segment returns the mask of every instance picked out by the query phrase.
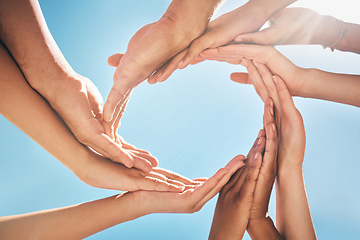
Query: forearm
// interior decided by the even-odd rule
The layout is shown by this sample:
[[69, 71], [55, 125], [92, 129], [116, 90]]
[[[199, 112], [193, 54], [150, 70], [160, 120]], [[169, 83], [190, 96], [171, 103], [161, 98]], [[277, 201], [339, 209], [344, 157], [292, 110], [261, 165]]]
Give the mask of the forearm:
[[1, 91], [0, 98], [0, 113], [55, 157], [75, 173], [83, 165], [84, 155], [88, 154], [88, 150], [76, 140], [66, 126], [43, 98], [35, 91], [31, 88], [22, 75], [19, 69], [1, 45], [0, 46], [0, 87]]
[[306, 82], [303, 86], [299, 95], [303, 97], [321, 99], [331, 101], [347, 104], [355, 106], [360, 107], [360, 76], [356, 75], [340, 74], [327, 72], [316, 69], [304, 69], [303, 74], [299, 77], [303, 78], [300, 80]]
[[41, 93], [46, 98], [50, 94], [51, 86], [61, 80], [61, 76], [74, 74], [73, 70], [64, 57], [61, 52], [51, 34], [48, 28], [40, 8], [38, 1], [34, 0], [13, 0], [11, 1], [0, 1], [0, 34], [1, 40], [11, 53], [31, 86]]
[[302, 169], [297, 167], [287, 168], [286, 169], [279, 167], [276, 183], [276, 211], [277, 227], [281, 235], [286, 239], [316, 239], [315, 231], [313, 225], [306, 194], [302, 171]]
[[259, 219], [249, 220], [249, 224], [248, 225], [247, 230], [252, 240], [262, 240], [266, 239], [271, 240], [281, 240], [283, 239], [279, 232], [277, 230], [271, 218], [269, 217], [265, 217], [261, 219]]
[[135, 219], [143, 215], [143, 214], [135, 204], [130, 192], [125, 194], [85, 203], [67, 207], [42, 211], [33, 213], [4, 217], [0, 217], [0, 239], [81, 239], [118, 224]]

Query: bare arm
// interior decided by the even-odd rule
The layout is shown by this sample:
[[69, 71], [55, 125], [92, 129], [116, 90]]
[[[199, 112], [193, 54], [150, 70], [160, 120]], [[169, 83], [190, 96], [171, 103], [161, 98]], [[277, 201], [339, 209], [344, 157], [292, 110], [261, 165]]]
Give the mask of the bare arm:
[[83, 181], [92, 186], [103, 188], [122, 190], [137, 190], [142, 189], [164, 191], [180, 191], [184, 187], [176, 181], [167, 182], [165, 175], [171, 177], [166, 171], [162, 173], [160, 169], [154, 168], [152, 172], [146, 173], [135, 168], [129, 169], [123, 165], [112, 161], [96, 154], [88, 148], [77, 141], [63, 122], [44, 99], [33, 89], [32, 89], [24, 78], [19, 68], [6, 50], [0, 44], [0, 113], [24, 132], [66, 166]]
[[151, 191], [147, 191], [127, 192], [121, 195], [116, 196], [72, 206], [26, 214], [4, 217], [0, 217], [0, 239], [82, 239], [112, 226], [152, 213], [192, 213], [200, 210], [205, 203], [215, 196], [235, 171], [244, 165], [243, 158], [238, 156], [229, 162], [225, 167], [221, 169], [213, 176], [204, 182], [187, 185], [183, 192], [179, 193], [171, 193]]
[[[360, 76], [356, 75], [332, 73], [314, 69], [306, 69], [298, 67], [274, 48], [269, 46], [249, 45], [239, 44], [241, 45], [231, 45], [203, 51], [198, 61], [202, 61], [208, 59], [228, 62], [234, 64], [242, 64], [242, 59], [247, 58], [266, 65], [272, 73], [278, 75], [285, 81], [289, 91], [292, 96], [296, 96], [321, 99], [331, 101], [352, 105], [360, 107]], [[247, 73], [233, 73], [231, 77], [236, 82], [249, 84], [253, 84]], [[267, 99], [263, 96], [261, 96], [264, 102]]]

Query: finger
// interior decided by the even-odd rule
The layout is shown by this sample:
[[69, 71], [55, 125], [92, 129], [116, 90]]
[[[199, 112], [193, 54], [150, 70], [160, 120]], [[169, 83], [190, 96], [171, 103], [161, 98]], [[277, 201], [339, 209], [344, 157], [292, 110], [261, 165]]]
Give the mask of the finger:
[[178, 181], [174, 179], [169, 178], [162, 174], [154, 171], [150, 172], [148, 176], [155, 178], [159, 178], [159, 179], [167, 182], [174, 185], [179, 186], [190, 186], [195, 184], [196, 183], [190, 184], [186, 184], [180, 181]]
[[198, 177], [200, 178], [196, 178], [192, 179], [192, 181], [199, 182], [204, 182], [208, 180], [208, 178], [202, 177]]
[[267, 172], [269, 173], [268, 175], [272, 176], [275, 178], [276, 167], [277, 145], [277, 131], [275, 123], [274, 114], [274, 105], [271, 99], [268, 99], [265, 105], [264, 114], [264, 125], [266, 133], [266, 143], [265, 150], [262, 167], [261, 166], [261, 171]]
[[117, 72], [119, 68], [118, 67], [114, 75], [114, 84], [110, 91], [107, 99], [105, 103], [103, 112], [104, 116], [104, 120], [109, 123], [113, 118], [115, 110], [118, 105], [122, 106], [122, 105], [126, 100], [128, 96], [131, 92], [134, 87], [131, 81], [126, 80], [128, 81], [123, 80], [123, 76]]
[[93, 138], [86, 141], [87, 142], [82, 142], [83, 144], [88, 146], [107, 157], [116, 162], [122, 163], [124, 165], [129, 168], [133, 167], [134, 163], [134, 161], [131, 155], [122, 149], [120, 145], [114, 142], [110, 137], [105, 134], [102, 133], [97, 135]]
[[250, 78], [248, 73], [236, 72], [235, 72], [230, 75], [230, 79], [235, 82], [243, 84], [252, 84], [252, 82]]
[[138, 155], [136, 155], [131, 152], [128, 153], [132, 156], [134, 163], [133, 167], [134, 167], [147, 173], [151, 172], [153, 168], [152, 169], [152, 164], [149, 160]]
[[185, 68], [189, 63], [205, 49], [207, 49], [212, 43], [212, 41], [211, 33], [205, 33], [205, 34], [196, 39], [192, 42], [186, 55], [183, 60], [179, 63], [178, 68], [181, 69]]
[[234, 39], [234, 42], [241, 43], [250, 43], [262, 45], [270, 45], [275, 44], [271, 41], [271, 37], [273, 36], [271, 33], [271, 29], [269, 28], [267, 28], [263, 30], [258, 32], [241, 34]]
[[183, 192], [185, 188], [185, 186], [178, 186], [174, 184], [169, 183], [163, 180], [149, 176], [147, 176], [138, 180], [138, 183], [139, 189], [143, 190], [154, 191], [176, 192]]
[[112, 55], [108, 58], [108, 64], [113, 67], [117, 67], [119, 65], [120, 61], [123, 56], [123, 54], [121, 53], [117, 53]]
[[[273, 75], [267, 67], [263, 64], [254, 61], [255, 66], [256, 65], [259, 72], [266, 86], [267, 90], [267, 91], [269, 94], [275, 105], [276, 107], [277, 105], [277, 111], [281, 112], [281, 107], [278, 93], [274, 80]], [[266, 100], [263, 102], [266, 102], [267, 98]]]
[[281, 105], [284, 110], [284, 112], [292, 112], [297, 109], [296, 108], [293, 101], [289, 91], [285, 83], [280, 77], [276, 75], [276, 76], [273, 77], [274, 83], [275, 83]]
[[232, 190], [232, 188], [236, 183], [239, 179], [239, 178], [242, 174], [243, 170], [244, 172], [246, 168], [245, 163], [244, 166], [240, 167], [231, 177], [227, 183], [223, 186], [220, 192], [220, 194], [225, 193]]
[[169, 179], [175, 180], [184, 183], [186, 185], [190, 185], [194, 184], [194, 181], [179, 174], [171, 171], [169, 170], [164, 169], [160, 168], [154, 168], [153, 171], [154, 172], [158, 173], [163, 175]]
[[134, 158], [137, 157], [147, 160], [151, 165], [153, 167], [154, 167], [158, 166], [158, 162], [157, 158], [148, 153], [144, 152], [142, 152], [135, 150], [128, 150], [128, 151]]
[[252, 146], [247, 155], [247, 158], [249, 158], [255, 151], [256, 146], [258, 145], [259, 139], [265, 137], [265, 131], [262, 129], [261, 129], [258, 134], [257, 137], [254, 142]]
[[202, 206], [208, 201], [215, 196], [228, 181], [234, 172], [238, 169], [243, 165], [243, 157], [237, 156], [229, 162], [229, 163], [226, 167], [221, 169], [212, 177], [202, 185], [196, 189], [195, 188], [194, 195], [194, 199], [197, 199], [197, 203], [193, 206], [196, 210], [201, 209]]
[[[126, 94], [124, 98], [116, 108], [114, 112], [113, 123], [115, 131], [119, 128], [121, 124], [120, 122], [123, 115], [126, 109], [128, 103], [131, 97], [133, 88], [130, 90], [129, 90], [127, 94]], [[116, 134], [115, 132], [114, 134]]]
[[269, 94], [265, 84], [257, 68], [252, 61], [249, 60], [245, 58], [244, 57], [242, 62], [243, 64], [247, 69], [252, 82], [258, 94], [263, 101], [264, 102], [269, 98]]
[[262, 156], [260, 152], [257, 152], [251, 160], [251, 164], [250, 164], [242, 186], [237, 186], [238, 188], [238, 192], [240, 200], [241, 199], [248, 199], [251, 203], [253, 198], [256, 184], [259, 174], [260, 168], [262, 161]]
[[179, 64], [184, 58], [188, 51], [188, 49], [185, 49], [174, 57], [165, 65], [160, 69], [159, 73], [156, 72], [153, 77], [149, 77], [152, 78], [151, 81], [152, 82], [162, 82], [169, 78], [172, 73], [176, 70]]

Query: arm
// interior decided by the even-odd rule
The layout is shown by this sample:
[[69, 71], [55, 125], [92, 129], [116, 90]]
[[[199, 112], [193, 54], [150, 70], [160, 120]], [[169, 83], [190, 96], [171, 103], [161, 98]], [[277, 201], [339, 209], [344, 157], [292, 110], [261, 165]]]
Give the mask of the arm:
[[[266, 45], [308, 44], [316, 44], [333, 49], [337, 49], [341, 51], [346, 51], [360, 54], [360, 48], [358, 43], [360, 40], [360, 25], [347, 22], [343, 22], [333, 17], [325, 15], [321, 15], [309, 9], [303, 8], [286, 8], [281, 11], [272, 17], [270, 22], [271, 26], [259, 32], [242, 34], [235, 38], [234, 42], [245, 43], [250, 43]], [[341, 32], [344, 35], [340, 36]]]
[[[19, 68], [6, 50], [0, 44], [0, 113], [45, 149], [66, 166], [77, 176], [86, 183], [92, 186], [103, 188], [121, 190], [137, 190], [142, 189], [164, 191], [181, 191], [184, 184], [180, 184], [177, 180], [183, 182], [182, 177], [176, 176], [155, 167], [152, 172], [146, 173], [135, 168], [129, 169], [123, 165], [100, 156], [85, 146], [79, 143], [56, 113], [42, 97], [34, 90], [29, 85], [24, 78]], [[146, 156], [149, 154], [135, 150], [131, 145], [127, 148], [140, 156]], [[186, 181], [190, 184], [192, 181]]]
[[[266, 65], [272, 73], [280, 76], [285, 82], [291, 95], [296, 96], [327, 100], [352, 105], [360, 107], [360, 76], [355, 75], [331, 73], [315, 69], [306, 69], [298, 67], [275, 49], [269, 46], [245, 45], [241, 44], [239, 45], [231, 45], [214, 49], [208, 49], [201, 53], [202, 56], [196, 61], [202, 61], [206, 59], [224, 61], [234, 64], [244, 64], [242, 59], [247, 58]], [[231, 77], [234, 81], [241, 83], [253, 84], [253, 82], [246, 73], [233, 73]], [[266, 97], [260, 95], [265, 102]]]
[[234, 40], [234, 38], [240, 34], [257, 31], [273, 14], [297, 0], [250, 0], [242, 6], [217, 18], [209, 23], [203, 35], [194, 40], [189, 47], [172, 59], [171, 62], [162, 67], [156, 74], [149, 78], [149, 82], [152, 83], [164, 81], [178, 68], [184, 68], [205, 49], [218, 47], [229, 43]]
[[243, 161], [243, 157], [238, 156], [233, 159], [225, 168], [221, 169], [212, 177], [200, 185], [188, 185], [186, 189], [180, 193], [171, 193], [148, 191], [127, 192], [121, 195], [111, 197], [95, 201], [58, 209], [47, 210], [39, 212], [5, 217], [0, 217], [0, 239], [82, 239], [95, 233], [115, 225], [152, 213], [192, 213], [200, 210], [205, 203], [217, 194], [218, 192], [236, 170], [244, 165]]
[[120, 62], [116, 64], [117, 68], [114, 75], [114, 84], [109, 94], [106, 102], [104, 106], [104, 117], [105, 121], [109, 122], [113, 119], [118, 118], [118, 113], [130, 92], [136, 86], [147, 79], [150, 75], [175, 55], [185, 48], [197, 37], [203, 33], [214, 11], [221, 0], [199, 0], [195, 1], [189, 0], [173, 0], [163, 16], [158, 21], [145, 26], [138, 31], [131, 39], [126, 52]]
[[52, 107], [62, 118], [78, 140], [84, 144], [89, 146], [106, 157], [130, 167], [134, 166], [148, 172], [151, 171], [152, 166], [157, 166], [156, 161], [147, 161], [150, 159], [139, 157], [124, 149], [120, 143], [115, 141], [114, 135], [111, 135], [104, 127], [102, 123], [102, 109], [103, 99], [95, 85], [88, 79], [76, 73], [71, 67], [61, 52], [51, 34], [47, 26], [41, 11], [39, 4], [36, 0], [22, 0], [6, 1], [4, 0], [0, 2], [0, 38], [15, 60], [30, 85], [37, 91], [50, 103]]
[[255, 87], [262, 97], [270, 98], [274, 101], [276, 121], [279, 136], [278, 165], [278, 169], [276, 183], [276, 189], [277, 223], [280, 234], [286, 239], [316, 239], [316, 236], [312, 221], [309, 207], [307, 199], [302, 171], [302, 164], [304, 156], [305, 146], [305, 132], [302, 118], [300, 113], [295, 107], [290, 94], [283, 80], [278, 76], [274, 76], [265, 65], [257, 62], [256, 67], [253, 62], [246, 59], [243, 59]]

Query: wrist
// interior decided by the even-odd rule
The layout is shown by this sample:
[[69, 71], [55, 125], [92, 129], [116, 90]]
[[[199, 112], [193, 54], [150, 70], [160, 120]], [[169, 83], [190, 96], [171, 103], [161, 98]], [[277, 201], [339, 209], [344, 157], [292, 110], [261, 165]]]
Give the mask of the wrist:
[[323, 15], [318, 15], [317, 20], [318, 25], [316, 23], [317, 28], [315, 30], [313, 36], [313, 43], [315, 44], [319, 44], [325, 47], [333, 46], [337, 41], [339, 37], [343, 23], [339, 20], [338, 19], [331, 16]]

